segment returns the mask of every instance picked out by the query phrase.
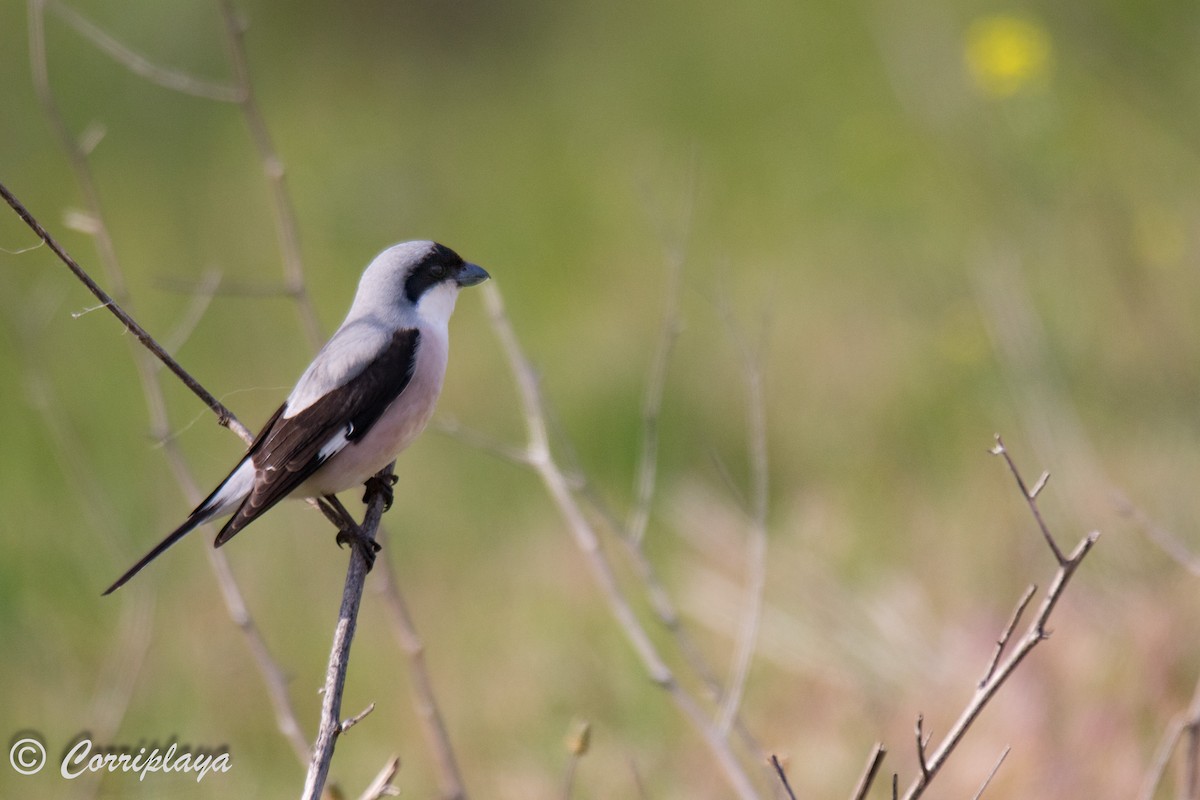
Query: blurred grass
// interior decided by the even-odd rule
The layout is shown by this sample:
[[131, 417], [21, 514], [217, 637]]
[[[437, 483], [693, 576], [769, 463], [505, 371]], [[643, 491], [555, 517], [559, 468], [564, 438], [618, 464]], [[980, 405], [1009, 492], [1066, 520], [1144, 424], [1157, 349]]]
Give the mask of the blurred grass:
[[[765, 320], [772, 501], [768, 612], [745, 715], [804, 795], [845, 795], [875, 738], [891, 747], [885, 769], [912, 775], [911, 719], [922, 710], [936, 735], [951, 723], [1023, 586], [1049, 577], [1051, 563], [1001, 465], [984, 452], [998, 430], [1029, 476], [1053, 471], [1044, 506], [1065, 543], [1096, 526], [1106, 533], [1060, 610], [1054, 637], [1025, 667], [940, 780], [943, 793], [973, 793], [1006, 743], [1014, 746], [992, 789], [998, 795], [1127, 796], [1136, 789], [1167, 720], [1187, 704], [1197, 673], [1195, 581], [1114, 512], [1113, 487], [1189, 542], [1196, 542], [1198, 323], [1197, 7], [1187, 4], [784, 3], [766, 0], [737, 7], [714, 4], [245, 3], [253, 82], [289, 175], [313, 295], [327, 330], [341, 318], [362, 265], [383, 245], [406, 238], [437, 237], [492, 270], [582, 466], [615, 508], [630, 502], [643, 381], [661, 314], [665, 247], [687, 247], [683, 333], [671, 364], [662, 430], [662, 491], [647, 544], [714, 661], [724, 669], [745, 554], [736, 501], [721, 475], [745, 483], [744, 391], [719, 309], [726, 304], [752, 334]], [[233, 750], [234, 771], [196, 784], [187, 778], [106, 779], [101, 796], [255, 796], [293, 793], [300, 779], [244, 646], [223, 611], [197, 539], [172, 551], [125, 596], [99, 601], [97, 591], [188, 509], [147, 435], [145, 410], [122, 334], [86, 297], [45, 251], [0, 255], [4, 432], [0, 637], [11, 644], [1, 664], [0, 732], [35, 727], [60, 744], [91, 723], [124, 603], [155, 593], [151, 639], [118, 741], [170, 736]], [[572, 719], [593, 720], [593, 748], [579, 766], [577, 797], [630, 796], [638, 773], [650, 796], [727, 796], [696, 740], [635, 664], [532, 476], [434, 433], [403, 457], [390, 551], [421, 628], [468, 783], [479, 796], [524, 797], [557, 794]], [[128, 75], [51, 16], [47, 26], [53, 85], [73, 130], [103, 125], [92, 162], [140, 319], [153, 332], [167, 332], [189, 300], [164, 286], [218, 267], [232, 282], [271, 283], [280, 273], [266, 185], [235, 108], [175, 95]], [[344, 563], [323, 525], [302, 507], [281, 508], [228, 550], [261, 629], [292, 678], [293, 700], [311, 731]], [[254, 428], [268, 415], [311, 354], [285, 300], [218, 297], [178, 356]], [[99, 267], [88, 240], [61, 223], [80, 195], [31, 91], [22, 4], [0, 6], [0, 176], [86, 265]], [[403, 663], [375, 601], [364, 606], [345, 707], [379, 706], [340, 746], [333, 773], [353, 793], [396, 751], [404, 793], [430, 797], [434, 779], [408, 703]], [[218, 80], [229, 74], [218, 14], [211, 3], [177, 0], [138, 7], [95, 0], [73, 6], [153, 60]], [[454, 323], [455, 351], [440, 412], [482, 430], [518, 437], [521, 428], [504, 366], [477, 299], [465, 295]], [[167, 383], [173, 425], [202, 483], [216, 481], [241, 448], [181, 389]], [[60, 795], [54, 775], [25, 779], [0, 768], [0, 794]], [[0, 247], [12, 252], [31, 243], [13, 215], [0, 215]], [[1049, 50], [1022, 69], [1022, 29]], [[36, 398], [43, 398], [69, 446], [60, 453]]]

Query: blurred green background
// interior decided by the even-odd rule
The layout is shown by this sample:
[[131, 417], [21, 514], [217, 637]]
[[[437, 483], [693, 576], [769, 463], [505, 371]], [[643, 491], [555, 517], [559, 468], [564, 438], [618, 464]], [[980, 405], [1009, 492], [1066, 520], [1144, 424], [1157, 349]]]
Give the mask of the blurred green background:
[[[973, 795], [1007, 744], [1013, 748], [989, 791], [995, 796], [1130, 796], [1141, 785], [1168, 722], [1188, 705], [1199, 670], [1197, 577], [1151, 541], [1121, 499], [1198, 552], [1200, 252], [1200, 6], [1181, 2], [815, 2], [685, 3], [275, 2], [241, 1], [252, 82], [289, 179], [309, 288], [326, 331], [338, 324], [368, 258], [392, 241], [434, 237], [490, 269], [553, 405], [560, 450], [622, 517], [631, 504], [641, 438], [640, 404], [669, 284], [669, 253], [684, 252], [680, 335], [666, 376], [660, 473], [646, 546], [706, 654], [725, 676], [748, 570], [746, 394], [732, 325], [762, 347], [770, 465], [770, 532], [764, 614], [743, 717], [768, 750], [783, 755], [800, 796], [847, 796], [874, 740], [890, 747], [883, 770], [913, 777], [912, 722], [919, 711], [939, 739], [969, 695], [1021, 590], [1048, 581], [1054, 565], [1002, 463], [986, 453], [999, 431], [1029, 478], [1052, 471], [1042, 508], [1065, 548], [1094, 527], [1104, 534], [1058, 610], [1053, 637], [1022, 669], [939, 779], [938, 796]], [[0, 216], [0, 408], [3, 412], [0, 736], [40, 730], [55, 759], [75, 733], [115, 723], [115, 743], [168, 738], [231, 749], [229, 774], [64, 781], [53, 771], [26, 779], [0, 763], [3, 796], [237, 797], [297, 795], [304, 773], [275, 725], [265, 688], [206, 562], [207, 533], [186, 540], [113, 598], [98, 592], [191, 509], [154, 440], [126, 334], [68, 273], [7, 209]], [[593, 745], [576, 772], [575, 797], [732, 797], [705, 748], [637, 662], [534, 476], [445, 433], [429, 433], [401, 459], [389, 558], [413, 609], [468, 788], [478, 797], [558, 797], [569, 757], [563, 740], [577, 719], [593, 723]], [[137, 318], [165, 339], [194, 304], [180, 289], [215, 269], [230, 286], [271, 287], [283, 281], [268, 185], [237, 107], [173, 93], [130, 74], [50, 11], [45, 32], [52, 87], [71, 131], [95, 144], [89, 160]], [[225, 549], [311, 738], [346, 560], [324, 521], [297, 503], [280, 508]], [[218, 294], [177, 350], [179, 360], [253, 428], [266, 419], [312, 355], [292, 302], [276, 297]], [[84, 198], [33, 90], [24, 4], [0, 4], [0, 177], [106, 285], [92, 238], [78, 229]], [[367, 592], [344, 707], [377, 711], [339, 743], [332, 777], [355, 796], [393, 753], [404, 797], [436, 796], [434, 772], [408, 699], [408, 669], [377, 596]], [[229, 53], [217, 4], [199, 0], [131, 4], [91, 0], [70, 6], [153, 62], [221, 83], [231, 80]], [[515, 443], [523, 430], [512, 382], [477, 293], [463, 294], [453, 325], [454, 350], [439, 415]], [[188, 392], [164, 377], [170, 428], [203, 486], [216, 482], [243, 449]], [[626, 590], [642, 589], [610, 542]], [[674, 666], [683, 665], [669, 637], [655, 633]]]

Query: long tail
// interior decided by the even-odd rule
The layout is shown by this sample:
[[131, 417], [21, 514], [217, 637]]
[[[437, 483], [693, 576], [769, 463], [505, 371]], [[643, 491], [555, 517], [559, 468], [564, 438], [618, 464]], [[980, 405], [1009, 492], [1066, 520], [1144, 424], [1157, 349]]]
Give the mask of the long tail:
[[144, 556], [102, 593], [108, 595], [126, 583], [152, 561], [192, 530], [210, 519], [212, 514], [202, 514], [198, 508], [183, 524], [172, 532]]
[[184, 523], [172, 532], [128, 570], [101, 595], [107, 595], [119, 588], [185, 535], [195, 528], [228, 512], [230, 508], [241, 503], [247, 496], [254, 481], [255, 469], [251, 458], [247, 454], [229, 475], [187, 518]]

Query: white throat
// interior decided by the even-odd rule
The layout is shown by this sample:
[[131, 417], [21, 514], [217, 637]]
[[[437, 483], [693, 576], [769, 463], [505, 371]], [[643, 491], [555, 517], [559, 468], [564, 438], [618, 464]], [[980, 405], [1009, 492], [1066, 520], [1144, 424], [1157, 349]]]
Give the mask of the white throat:
[[449, 320], [455, 307], [457, 297], [459, 293], [459, 287], [451, 282], [443, 282], [427, 290], [421, 297], [416, 307], [417, 313], [420, 319], [427, 324], [443, 329], [448, 327]]

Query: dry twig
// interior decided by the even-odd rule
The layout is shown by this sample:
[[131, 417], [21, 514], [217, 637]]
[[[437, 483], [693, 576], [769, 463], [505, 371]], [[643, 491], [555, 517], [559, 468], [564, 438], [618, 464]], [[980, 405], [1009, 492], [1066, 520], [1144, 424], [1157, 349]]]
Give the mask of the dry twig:
[[789, 800], [796, 800], [796, 795], [790, 784], [784, 768], [780, 760], [777, 755], [772, 754], [769, 759], [775, 773]]
[[[391, 622], [394, 635], [408, 661], [410, 674], [411, 702], [433, 756], [440, 793], [443, 800], [465, 800], [467, 794], [449, 734], [434, 691], [431, 671], [425, 657], [425, 648], [401, 591], [391, 563], [386, 558], [378, 560], [376, 567], [379, 575], [375, 585], [382, 597]], [[378, 539], [386, 541], [387, 531], [381, 525]]]
[[993, 768], [975, 795], [973, 800], [980, 800], [984, 792], [988, 787], [1011, 750], [1011, 747], [1006, 746]]
[[392, 757], [359, 798], [359, 800], [379, 800], [384, 797], [398, 796], [400, 792], [391, 783], [399, 770], [401, 760], [397, 757]]
[[882, 744], [878, 742], [874, 745], [865, 768], [851, 796], [852, 800], [864, 800], [869, 789], [872, 784], [886, 754], [886, 750]]
[[499, 291], [493, 284], [482, 286], [485, 304], [517, 385], [527, 431], [526, 459], [541, 480], [585, 559], [616, 621], [653, 681], [665, 690], [703, 740], [735, 793], [744, 800], [757, 797], [756, 790], [719, 729], [709, 721], [697, 702], [678, 682], [671, 668], [667, 665], [618, 584], [611, 565], [601, 546], [598, 534], [576, 499], [566, 475], [554, 458], [550, 448], [547, 418], [535, 371], [521, 347], [505, 312]]
[[[917, 739], [920, 773], [909, 786], [903, 797], [907, 800], [912, 800], [922, 795], [987, 704], [1034, 648], [1049, 635], [1046, 625], [1071, 578], [1084, 558], [1098, 539], [1099, 533], [1093, 531], [1084, 537], [1069, 555], [1063, 555], [1044, 522], [1037, 506], [1037, 495], [1046, 480], [1045, 474], [1037, 483], [1034, 490], [1029, 490], [998, 435], [991, 453], [1003, 456], [1050, 548], [1059, 560], [1059, 566], [1035, 616], [1009, 655], [998, 664], [990, 667], [984, 681], [979, 685], [959, 717], [933, 752], [927, 752], [927, 742], [922, 740], [920, 716], [917, 723]], [[1023, 600], [1009, 625], [1015, 627], [1025, 604]], [[1006, 632], [998, 647], [1001, 652], [1010, 637]]]
[[[43, 104], [70, 155], [81, 184], [91, 202], [95, 234], [107, 261], [115, 265], [115, 250], [101, 218], [95, 190], [82, 148], [71, 139], [52, 99], [46, 67], [43, 30], [44, 6], [48, 4], [64, 21], [120, 65], [160, 86], [199, 97], [237, 104], [242, 112], [271, 189], [277, 236], [283, 259], [286, 287], [282, 293], [295, 301], [301, 324], [315, 349], [322, 341], [320, 325], [308, 292], [300, 255], [298, 229], [286, 184], [283, 163], [275, 150], [252, 88], [244, 43], [244, 22], [228, 0], [219, 3], [235, 79], [235, 86], [214, 83], [155, 64], [115, 38], [75, 10], [55, 0], [30, 0], [30, 35], [35, 78]], [[418, 638], [401, 600], [389, 567], [386, 573], [391, 590], [383, 595], [395, 620], [399, 638], [412, 663], [414, 704], [438, 761], [444, 798], [463, 798], [465, 794], [424, 662], [409, 644]], [[223, 553], [215, 550], [209, 553], [231, 616], [243, 631], [264, 676], [280, 727], [295, 747], [302, 764], [308, 762], [308, 748], [295, 721], [280, 668], [270, 656], [248, 612]], [[229, 411], [208, 396], [200, 395], [247, 442], [250, 434]], [[168, 454], [182, 483], [192, 484], [181, 456], [176, 451]], [[215, 289], [204, 280], [197, 295], [205, 300], [194, 305], [192, 316], [199, 314]], [[193, 391], [203, 387], [189, 383], [185, 373], [176, 372]], [[119, 309], [103, 296], [97, 295], [115, 314]], [[165, 409], [160, 417], [165, 440]], [[428, 723], [431, 715], [438, 721], [434, 724]]]
[[[320, 724], [314, 745], [302, 796], [303, 800], [315, 800], [320, 797], [327, 779], [337, 738], [362, 717], [344, 723], [340, 718], [342, 698], [350, 652], [366, 577], [371, 568], [359, 548], [352, 547], [338, 620], [335, 630], [324, 687]], [[370, 497], [363, 523], [357, 528], [360, 535], [370, 541], [374, 541], [384, 509], [385, 499], [381, 493], [374, 493]], [[327, 497], [331, 504], [342, 513], [342, 526], [356, 526], [355, 522], [335, 498]], [[392, 474], [392, 464], [380, 473], [384, 478]]]

